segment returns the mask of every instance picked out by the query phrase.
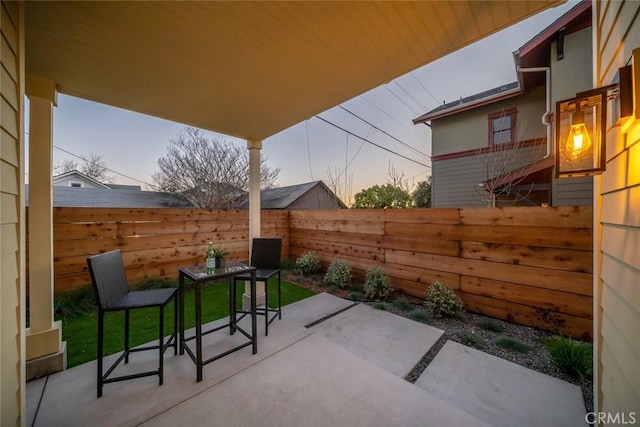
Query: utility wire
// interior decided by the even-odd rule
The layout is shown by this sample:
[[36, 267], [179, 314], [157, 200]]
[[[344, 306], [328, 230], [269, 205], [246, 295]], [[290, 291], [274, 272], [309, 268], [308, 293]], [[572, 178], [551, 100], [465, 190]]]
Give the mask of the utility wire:
[[388, 85], [384, 85], [384, 88], [389, 92], [397, 99], [413, 112], [416, 116], [420, 115], [420, 113], [417, 109], [410, 105], [389, 88]]
[[409, 149], [415, 153], [420, 155], [428, 159], [431, 157], [424, 153], [423, 153], [414, 147], [383, 130], [356, 114], [341, 105], [337, 105], [342, 109], [353, 116], [364, 122], [373, 128], [383, 133]]
[[426, 92], [436, 101], [436, 105], [438, 105], [438, 106], [443, 103], [442, 102], [436, 98], [432, 92], [417, 78], [413, 72], [410, 73], [410, 74]]
[[360, 98], [364, 100], [371, 105], [377, 109], [391, 119], [403, 127], [410, 132], [417, 136], [417, 137], [424, 138], [424, 136], [419, 134], [412, 129], [407, 126], [403, 123], [398, 120], [387, 112], [382, 109], [363, 95]]
[[315, 114], [315, 117], [322, 121], [339, 129], [370, 144], [386, 151], [390, 153], [403, 158], [410, 161], [425, 167], [431, 168], [431, 166], [425, 164], [396, 152], [387, 148], [377, 144], [369, 140], [351, 132]]
[[[104, 168], [110, 172], [111, 172], [121, 176], [135, 181], [149, 186], [149, 187], [153, 188], [153, 185], [130, 176], [121, 173], [111, 169], [107, 167]], [[87, 160], [83, 158], [82, 157], [62, 148], [55, 145], [53, 145], [53, 147], [65, 153], [70, 155], [83, 161]]]
[[408, 91], [400, 85], [400, 83], [396, 80], [394, 80], [393, 83], [404, 92], [407, 96], [413, 100], [415, 104], [419, 106], [422, 110], [424, 112], [425, 112], [429, 109], [427, 107]]

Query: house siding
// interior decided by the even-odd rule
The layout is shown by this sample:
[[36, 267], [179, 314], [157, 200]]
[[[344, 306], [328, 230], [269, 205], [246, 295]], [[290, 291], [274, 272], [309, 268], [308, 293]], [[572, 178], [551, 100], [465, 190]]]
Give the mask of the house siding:
[[542, 124], [540, 119], [545, 111], [545, 87], [538, 87], [525, 94], [502, 101], [432, 121], [431, 126], [433, 146], [432, 155], [437, 156], [488, 147], [488, 115], [494, 113], [516, 107], [517, 111], [516, 124], [516, 140], [528, 140], [545, 137], [547, 128]]
[[321, 185], [317, 185], [287, 207], [287, 209], [305, 210], [306, 209], [338, 209], [342, 208], [334, 196], [330, 195]]
[[[432, 165], [432, 207], [461, 207], [484, 206], [489, 205], [488, 194], [478, 184], [496, 176], [500, 168], [499, 163], [489, 169], [495, 172], [483, 173], [483, 166], [492, 165], [494, 157], [499, 155], [496, 153], [483, 153], [441, 160], [433, 160]], [[546, 153], [546, 146], [542, 144], [520, 147], [517, 159], [511, 167], [517, 168], [533, 162], [543, 157]]]
[[[597, 313], [596, 332], [598, 375], [596, 381], [599, 410], [607, 412], [635, 412], [637, 417], [640, 409], [640, 342], [635, 338], [640, 327], [640, 233], [640, 127], [637, 123], [626, 135], [622, 135], [620, 126], [607, 128], [607, 160], [606, 171], [597, 180], [595, 225], [599, 228], [600, 239], [595, 244], [599, 274], [595, 274], [594, 293], [599, 296], [596, 307]], [[594, 54], [595, 77], [594, 88], [612, 83], [615, 79], [618, 68], [626, 65], [634, 48], [640, 47], [640, 22], [637, 18], [640, 4], [633, 2], [594, 2], [595, 49]], [[640, 109], [636, 100], [635, 110], [637, 115]], [[608, 120], [608, 127], [616, 118]]]
[[24, 326], [23, 322], [24, 290], [24, 208], [22, 204], [23, 170], [22, 118], [24, 86], [23, 60], [24, 56], [23, 25], [23, 4], [16, 2], [1, 1], [0, 7], [1, 24], [0, 29], [0, 60], [1, 80], [0, 93], [1, 103], [0, 126], [0, 141], [1, 145], [0, 158], [0, 238], [1, 242], [0, 281], [0, 425], [5, 426], [21, 425], [25, 422], [21, 417], [25, 407], [24, 372]]

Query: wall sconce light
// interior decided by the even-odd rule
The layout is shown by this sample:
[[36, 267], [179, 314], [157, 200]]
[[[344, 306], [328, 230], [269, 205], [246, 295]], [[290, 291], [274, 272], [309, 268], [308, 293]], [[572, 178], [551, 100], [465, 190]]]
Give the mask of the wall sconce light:
[[557, 116], [556, 125], [556, 145], [555, 149], [556, 165], [556, 177], [584, 176], [602, 173], [605, 168], [605, 159], [606, 102], [607, 88], [603, 88], [577, 94], [576, 98], [557, 102], [556, 111]]

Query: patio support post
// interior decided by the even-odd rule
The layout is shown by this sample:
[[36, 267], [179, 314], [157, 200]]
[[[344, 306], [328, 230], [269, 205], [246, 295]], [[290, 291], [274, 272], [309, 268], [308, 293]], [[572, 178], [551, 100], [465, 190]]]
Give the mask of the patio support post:
[[61, 321], [54, 322], [53, 300], [54, 296], [53, 255], [53, 200], [52, 191], [53, 109], [57, 104], [57, 90], [54, 82], [30, 76], [26, 76], [26, 93], [29, 99], [29, 200], [28, 223], [29, 231], [28, 248], [29, 270], [29, 327], [26, 332], [26, 380], [64, 369], [65, 365], [64, 349], [61, 340]]
[[[249, 151], [249, 165], [250, 169], [249, 194], [249, 251], [251, 251], [251, 243], [253, 239], [261, 236], [260, 228], [261, 224], [260, 187], [260, 157], [262, 146], [262, 140], [247, 140], [247, 147]], [[251, 291], [250, 282], [245, 281], [245, 288], [243, 296], [243, 310], [248, 310], [250, 306], [250, 293]], [[264, 304], [265, 296], [264, 286], [262, 282], [256, 283], [256, 293], [257, 305]]]

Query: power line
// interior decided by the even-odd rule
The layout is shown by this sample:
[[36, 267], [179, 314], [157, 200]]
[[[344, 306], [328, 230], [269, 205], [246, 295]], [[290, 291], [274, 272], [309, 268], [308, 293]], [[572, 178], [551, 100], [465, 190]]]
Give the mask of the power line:
[[378, 127], [369, 122], [341, 105], [337, 105], [342, 109], [348, 113], [364, 122], [373, 128], [383, 133], [409, 149], [415, 153], [420, 155], [428, 159], [431, 157], [424, 153], [423, 153], [414, 147], [392, 135]]
[[417, 116], [421, 114], [417, 109], [410, 105], [404, 100], [401, 98], [386, 85], [384, 85], [384, 88], [389, 92], [397, 99], [402, 103], [408, 108]]
[[442, 102], [436, 98], [432, 92], [417, 78], [413, 72], [410, 73], [410, 74], [426, 92], [436, 101], [436, 105], [440, 105]]
[[403, 127], [410, 132], [417, 136], [423, 139], [423, 135], [421, 135], [416, 132], [412, 129], [407, 126], [403, 123], [398, 120], [387, 112], [382, 109], [377, 105], [368, 99], [363, 95], [360, 98], [364, 100], [371, 105], [377, 109], [391, 119]]
[[[106, 170], [121, 176], [135, 181], [149, 186], [149, 187], [153, 188], [153, 185], [135, 178], [116, 171], [111, 169], [107, 167], [105, 167]], [[53, 145], [53, 147], [63, 152], [81, 160], [86, 162], [86, 159], [69, 151], [55, 145]]]
[[422, 111], [426, 112], [428, 109], [425, 105], [420, 102], [417, 98], [410, 93], [410, 92], [403, 88], [397, 80], [394, 80], [393, 83], [397, 86], [409, 97], [421, 108], [422, 108]]
[[335, 127], [341, 130], [370, 144], [386, 151], [390, 153], [420, 165], [431, 169], [431, 166], [425, 164], [396, 152], [387, 148], [377, 144], [367, 139], [353, 133], [315, 114], [315, 117], [326, 123]]

